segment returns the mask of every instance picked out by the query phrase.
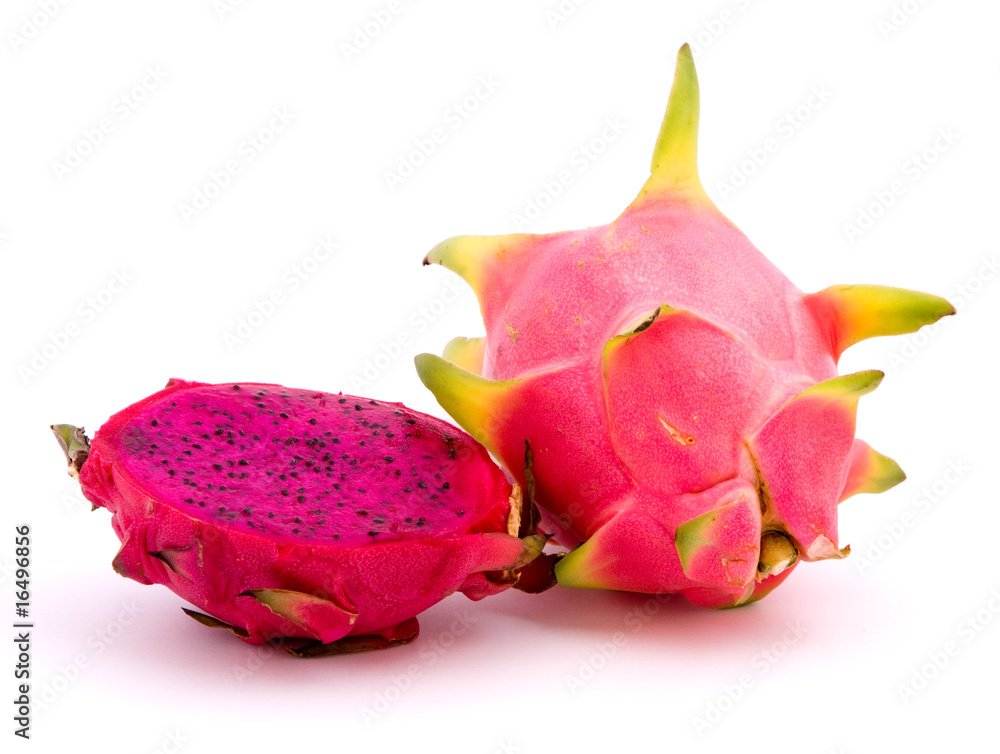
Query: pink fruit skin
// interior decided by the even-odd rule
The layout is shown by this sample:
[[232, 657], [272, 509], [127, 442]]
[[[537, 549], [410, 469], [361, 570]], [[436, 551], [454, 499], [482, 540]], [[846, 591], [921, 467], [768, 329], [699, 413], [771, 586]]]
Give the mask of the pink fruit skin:
[[[798, 561], [847, 555], [838, 545], [836, 504], [849, 493], [883, 491], [904, 478], [896, 465], [854, 438], [857, 398], [877, 386], [882, 374], [874, 371], [838, 377], [837, 362], [842, 350], [863, 337], [911, 331], [955, 310], [941, 298], [877, 286], [839, 286], [808, 296], [799, 290], [709, 201], [696, 174], [697, 84], [689, 51], [684, 47], [653, 163], [653, 174], [631, 205], [612, 223], [582, 230], [541, 235], [460, 236], [441, 243], [425, 259], [461, 273], [477, 294], [486, 329], [485, 342], [452, 343], [445, 355], [465, 368], [430, 355], [416, 357], [419, 375], [449, 413], [520, 479], [519, 457], [525, 440], [530, 441], [543, 527], [573, 551], [556, 568], [559, 584], [650, 592], [681, 592], [695, 603], [717, 607], [757, 600], [786, 578]], [[784, 534], [796, 554], [772, 571], [760, 552], [763, 532]], [[724, 508], [711, 522], [684, 524]]]
[[[113, 564], [119, 573], [145, 584], [161, 583], [194, 605], [234, 627], [244, 640], [255, 645], [279, 637], [332, 643], [346, 636], [378, 636], [391, 640], [400, 638], [400, 630], [416, 630], [411, 618], [457, 590], [475, 600], [508, 588], [488, 579], [483, 572], [509, 568], [524, 552], [521, 540], [507, 533], [511, 486], [477, 443], [450, 425], [393, 403], [368, 404], [368, 399], [288, 389], [287, 394], [310, 405], [288, 418], [290, 432], [306, 437], [339, 424], [333, 408], [341, 398], [362, 402], [377, 422], [393, 418], [416, 434], [409, 441], [383, 439], [376, 452], [428, 453], [447, 436], [455, 458], [436, 457], [427, 465], [447, 471], [453, 500], [461, 500], [469, 515], [457, 524], [439, 526], [431, 537], [413, 528], [378, 535], [376, 542], [345, 535], [343, 544], [320, 532], [308, 539], [290, 534], [288, 530], [268, 531], [251, 527], [242, 513], [233, 520], [209, 515], [221, 493], [204, 491], [206, 461], [198, 459], [198, 452], [212, 453], [209, 460], [224, 465], [227, 458], [246, 457], [236, 444], [226, 456], [226, 446], [205, 441], [194, 457], [205, 498], [215, 501], [204, 508], [182, 501], [183, 492], [150, 484], [159, 470], [139, 452], [154, 435], [149, 417], [161, 417], [157, 431], [163, 431], [164, 407], [174, 403], [171, 431], [176, 435], [181, 425], [194, 430], [186, 399], [195, 394], [221, 409], [232, 408], [234, 386], [171, 381], [168, 387], [114, 415], [94, 436], [90, 454], [79, 472], [83, 493], [93, 504], [111, 510], [113, 527], [123, 545]], [[252, 590], [286, 590], [319, 598], [291, 603], [294, 615], [272, 609], [250, 594]], [[234, 499], [252, 504], [260, 521], [266, 508], [281, 510], [260, 487], [240, 490]], [[239, 383], [243, 396], [258, 390], [283, 391], [279, 386]], [[376, 488], [378, 480], [356, 475], [350, 482]], [[246, 468], [251, 468], [262, 455], [255, 449]], [[427, 500], [409, 506], [420, 512]]]

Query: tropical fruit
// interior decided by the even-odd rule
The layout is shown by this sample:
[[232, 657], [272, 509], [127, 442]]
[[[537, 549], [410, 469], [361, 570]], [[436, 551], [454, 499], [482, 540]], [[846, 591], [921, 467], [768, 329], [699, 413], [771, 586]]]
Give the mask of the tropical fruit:
[[478, 443], [457, 428], [396, 403], [262, 384], [207, 384], [171, 380], [164, 389], [114, 415], [89, 442], [82, 430], [66, 424], [53, 427], [88, 500], [112, 512], [112, 525], [122, 545], [112, 564], [118, 573], [144, 584], [161, 583], [206, 613], [184, 610], [205, 625], [225, 627], [251, 645], [280, 638], [291, 653], [307, 656], [376, 648], [411, 641], [418, 633], [416, 615], [456, 590], [475, 600], [505, 590], [519, 580], [519, 569], [540, 552], [545, 538], [533, 532], [538, 516]]
[[869, 337], [912, 332], [955, 310], [938, 296], [877, 285], [836, 285], [816, 293], [803, 294], [712, 204], [699, 181], [696, 159], [699, 89], [691, 53], [685, 44], [678, 56], [676, 75], [652, 159], [651, 174], [635, 200], [612, 224], [560, 233], [453, 237], [436, 246], [424, 260], [454, 270], [474, 288], [485, 324], [485, 338], [453, 339], [441, 357], [423, 354], [415, 359], [419, 375], [447, 412], [524, 483], [520, 454], [530, 441], [542, 528], [571, 550], [554, 568], [560, 585], [681, 594], [700, 605], [731, 606], [758, 599], [787, 577], [798, 562], [846, 556], [837, 532], [837, 503], [856, 493], [885, 491], [905, 478], [897, 464], [854, 437], [857, 401], [883, 380], [878, 370], [838, 376], [837, 361], [847, 347]]

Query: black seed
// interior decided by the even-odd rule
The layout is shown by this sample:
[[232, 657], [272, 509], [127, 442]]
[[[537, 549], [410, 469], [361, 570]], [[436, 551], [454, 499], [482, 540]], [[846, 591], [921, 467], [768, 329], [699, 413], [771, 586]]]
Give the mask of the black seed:
[[390, 456], [386, 455], [388, 456], [385, 456], [385, 461], [388, 463], [390, 463], [394, 461], [395, 460], [394, 457]]
[[246, 466], [249, 465], [247, 461], [243, 459], [241, 459], [240, 461], [239, 459], [238, 465], [242, 466]]
[[245, 507], [242, 511], [243, 513], [248, 515], [252, 514], [252, 510], [248, 507]]
[[287, 475], [283, 474], [280, 474], [278, 479], [285, 480], [287, 479]]
[[156, 419], [154, 419], [150, 421], [151, 426], [158, 426], [158, 422]]
[[296, 517], [295, 516], [294, 521], [297, 524], [301, 524], [303, 523], [301, 518], [300, 517]]
[[281, 495], [284, 496], [288, 496], [288, 494], [289, 494], [287, 489], [282, 489], [281, 491]]
[[184, 501], [186, 503], [192, 503], [194, 502], [193, 498], [185, 498]]
[[354, 408], [355, 408], [356, 411], [362, 411], [362, 408], [360, 404], [355, 404]]
[[219, 436], [223, 434], [225, 430], [221, 429], [217, 429], [214, 433], [214, 435]]
[[309, 420], [309, 424], [313, 425], [317, 424], [317, 419], [315, 418], [310, 418]]
[[301, 503], [305, 501], [305, 496], [301, 495], [300, 494], [297, 498], [297, 501]]
[[239, 385], [233, 385], [233, 389], [237, 391], [241, 389]]
[[176, 472], [175, 470], [171, 469], [167, 471], [170, 476], [174, 476]]
[[450, 489], [450, 483], [448, 482], [446, 482], [442, 484], [442, 489]]
[[369, 531], [368, 534], [369, 536], [374, 537], [378, 535], [380, 533], [376, 531]]
[[283, 418], [288, 418], [288, 414], [284, 412], [280, 412], [282, 413], [279, 413], [279, 417], [285, 419]]
[[364, 516], [368, 515], [368, 511], [363, 509], [360, 509], [356, 511], [357, 515]]
[[224, 491], [228, 488], [226, 486], [222, 485], [220, 485], [218, 489], [221, 491]]

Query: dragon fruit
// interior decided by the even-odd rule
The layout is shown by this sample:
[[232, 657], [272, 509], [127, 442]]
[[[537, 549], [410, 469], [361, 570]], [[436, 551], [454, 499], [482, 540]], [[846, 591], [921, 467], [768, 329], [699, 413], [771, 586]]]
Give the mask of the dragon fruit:
[[406, 643], [418, 635], [416, 615], [456, 590], [475, 600], [504, 590], [518, 582], [519, 570], [541, 551], [545, 538], [534, 533], [538, 513], [472, 438], [448, 424], [395, 403], [261, 384], [208, 384], [170, 380], [166, 388], [114, 415], [89, 442], [82, 430], [66, 424], [53, 426], [87, 500], [112, 512], [112, 525], [122, 545], [112, 564], [118, 573], [144, 584], [161, 583], [208, 614], [184, 610], [204, 625], [224, 627], [252, 645], [282, 637], [285, 649], [302, 657], [358, 651]]
[[486, 329], [485, 338], [457, 338], [447, 345], [443, 358], [423, 353], [415, 360], [420, 377], [446, 411], [523, 482], [518, 460], [525, 441], [530, 441], [543, 528], [571, 551], [554, 566], [559, 585], [682, 594], [696, 604], [718, 607], [754, 602], [783, 581], [799, 562], [847, 556], [837, 533], [837, 503], [858, 492], [881, 492], [904, 480], [898, 464], [854, 437], [858, 399], [878, 386], [884, 374], [873, 370], [838, 376], [837, 361], [847, 347], [869, 337], [912, 332], [955, 310], [938, 296], [875, 285], [838, 285], [807, 295], [798, 290], [710, 201], [698, 178], [696, 159], [699, 90], [690, 48], [679, 51], [674, 82], [652, 159], [651, 175], [632, 204], [611, 224], [563, 233], [452, 237], [435, 247], [423, 262], [440, 264], [463, 277], [476, 292]]

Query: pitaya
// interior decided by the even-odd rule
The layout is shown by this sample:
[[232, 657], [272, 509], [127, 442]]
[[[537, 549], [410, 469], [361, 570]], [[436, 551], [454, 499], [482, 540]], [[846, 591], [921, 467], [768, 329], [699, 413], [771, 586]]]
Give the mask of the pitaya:
[[65, 424], [53, 427], [88, 500], [113, 512], [112, 525], [122, 545], [112, 564], [118, 573], [144, 584], [161, 583], [208, 614], [184, 610], [205, 625], [225, 627], [251, 645], [282, 637], [290, 653], [306, 656], [364, 650], [408, 642], [417, 636], [417, 614], [458, 589], [474, 600], [502, 591], [518, 581], [518, 569], [540, 552], [545, 538], [532, 532], [538, 516], [478, 443], [455, 427], [395, 403], [261, 384], [206, 384], [171, 380], [164, 389], [112, 416], [89, 443], [82, 430]]
[[679, 51], [675, 78], [646, 183], [633, 203], [611, 225], [544, 235], [458, 236], [437, 245], [425, 258], [460, 274], [476, 292], [486, 327], [486, 338], [454, 339], [441, 358], [424, 353], [415, 359], [420, 377], [446, 410], [519, 479], [522, 444], [530, 440], [542, 527], [571, 550], [554, 568], [560, 585], [683, 594], [697, 605], [732, 606], [759, 599], [786, 578], [798, 561], [845, 557], [850, 548], [838, 545], [837, 504], [857, 492], [882, 492], [905, 478], [897, 464], [854, 437], [857, 400], [877, 386], [884, 375], [876, 370], [838, 376], [836, 363], [846, 347], [872, 336], [908, 333], [955, 311], [938, 296], [874, 285], [839, 285], [805, 296], [710, 202], [699, 180], [696, 163], [699, 90], [690, 48]]

